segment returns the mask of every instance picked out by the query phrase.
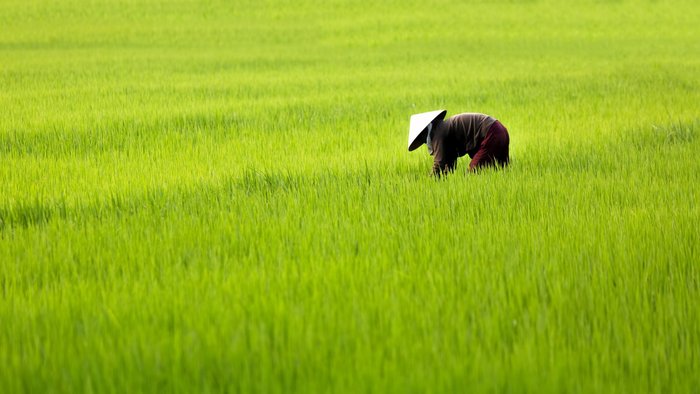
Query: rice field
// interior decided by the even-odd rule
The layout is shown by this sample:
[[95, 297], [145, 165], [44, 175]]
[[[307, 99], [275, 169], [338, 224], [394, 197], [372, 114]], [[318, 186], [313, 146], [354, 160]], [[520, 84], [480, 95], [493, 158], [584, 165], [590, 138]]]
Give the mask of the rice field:
[[[509, 392], [692, 393], [700, 388], [700, 106], [700, 5], [694, 1], [471, 1], [272, 1], [0, 0], [0, 393], [151, 392]], [[434, 180], [426, 148], [406, 152], [409, 115], [444, 107], [451, 114], [482, 111], [499, 119], [511, 133], [511, 167], [468, 175], [463, 157], [453, 175]]]

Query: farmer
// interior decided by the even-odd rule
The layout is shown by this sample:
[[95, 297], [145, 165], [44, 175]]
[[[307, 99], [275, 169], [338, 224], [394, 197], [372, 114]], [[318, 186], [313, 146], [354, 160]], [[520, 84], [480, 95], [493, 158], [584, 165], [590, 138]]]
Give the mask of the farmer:
[[412, 151], [426, 143], [429, 154], [435, 157], [432, 172], [436, 177], [451, 172], [455, 169], [457, 158], [468, 154], [471, 159], [469, 166], [469, 171], [488, 166], [506, 166], [509, 162], [509, 136], [506, 128], [497, 120], [491, 116], [479, 113], [464, 113], [452, 116], [444, 120], [447, 110], [435, 111], [411, 115], [408, 145], [408, 150]]

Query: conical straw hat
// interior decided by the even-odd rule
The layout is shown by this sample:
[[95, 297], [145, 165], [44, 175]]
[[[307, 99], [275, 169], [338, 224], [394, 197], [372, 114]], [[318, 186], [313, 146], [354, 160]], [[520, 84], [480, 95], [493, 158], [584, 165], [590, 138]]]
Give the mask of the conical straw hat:
[[410, 119], [409, 135], [408, 140], [408, 150], [413, 151], [425, 143], [425, 139], [419, 137], [429, 124], [436, 120], [441, 121], [446, 116], [446, 110], [438, 110], [434, 111], [416, 114], [412, 115]]

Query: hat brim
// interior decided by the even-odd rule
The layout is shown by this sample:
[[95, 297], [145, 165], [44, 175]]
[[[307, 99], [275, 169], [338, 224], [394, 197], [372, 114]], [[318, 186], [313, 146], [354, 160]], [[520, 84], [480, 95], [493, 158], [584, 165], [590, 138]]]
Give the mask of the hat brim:
[[408, 151], [412, 151], [415, 150], [425, 143], [427, 138], [426, 133], [427, 135], [427, 126], [426, 124], [426, 128], [423, 129], [419, 134], [411, 143], [408, 147]]
[[409, 130], [408, 151], [413, 151], [426, 142], [426, 127], [431, 123], [442, 121], [446, 115], [447, 111], [445, 110], [439, 110], [412, 115], [411, 118]]

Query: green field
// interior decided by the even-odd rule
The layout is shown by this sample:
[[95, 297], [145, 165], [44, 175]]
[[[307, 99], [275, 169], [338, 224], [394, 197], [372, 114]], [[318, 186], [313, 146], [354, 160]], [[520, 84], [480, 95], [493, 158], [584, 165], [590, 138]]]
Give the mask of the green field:
[[[0, 393], [74, 392], [437, 392], [698, 392], [700, 375], [700, 4], [696, 1], [496, 1], [492, 2], [336, 1], [36, 1], [0, 0]], [[433, 162], [424, 147], [410, 154], [405, 148], [410, 114], [438, 109], [492, 114], [510, 130], [512, 166], [505, 170], [466, 174], [467, 160], [459, 160], [456, 174], [438, 180], [428, 176]]]

